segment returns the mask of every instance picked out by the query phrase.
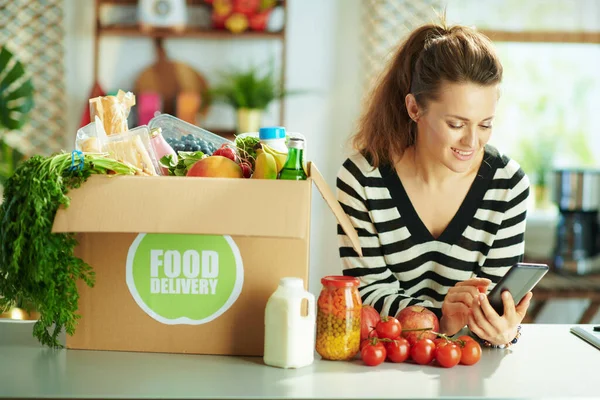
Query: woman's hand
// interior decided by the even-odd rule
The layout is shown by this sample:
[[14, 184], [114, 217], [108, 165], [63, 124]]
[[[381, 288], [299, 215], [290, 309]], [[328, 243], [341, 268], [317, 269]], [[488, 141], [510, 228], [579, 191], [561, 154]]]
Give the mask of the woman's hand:
[[463, 328], [468, 322], [468, 316], [472, 307], [473, 303], [478, 301], [479, 292], [485, 292], [491, 281], [485, 278], [475, 278], [456, 283], [455, 287], [450, 288], [445, 297], [442, 307], [442, 318], [440, 322], [440, 330], [447, 335], [453, 335]]
[[478, 302], [473, 302], [472, 312], [468, 318], [468, 325], [471, 331], [481, 338], [495, 345], [501, 345], [510, 342], [516, 335], [518, 326], [524, 318], [532, 297], [531, 291], [524, 297], [516, 307], [513, 299], [509, 292], [506, 291], [502, 293], [502, 299], [504, 308], [504, 312], [502, 316], [497, 313], [490, 304], [487, 296], [480, 294]]

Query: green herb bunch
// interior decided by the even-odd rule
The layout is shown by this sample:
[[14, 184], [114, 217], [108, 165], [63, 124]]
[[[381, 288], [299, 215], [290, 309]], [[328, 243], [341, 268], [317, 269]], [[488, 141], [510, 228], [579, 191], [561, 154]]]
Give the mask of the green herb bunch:
[[34, 308], [40, 313], [40, 318], [34, 325], [33, 334], [42, 344], [52, 347], [62, 347], [57, 338], [63, 328], [70, 336], [74, 333], [76, 321], [80, 316], [76, 314], [78, 303], [77, 281], [81, 279], [92, 288], [94, 281], [94, 274], [90, 266], [73, 254], [77, 243], [74, 233], [52, 233], [54, 217], [59, 207], [69, 207], [70, 200], [67, 194], [70, 189], [78, 188], [93, 174], [135, 174], [135, 167], [107, 158], [105, 154], [79, 153], [59, 153], [50, 157], [34, 156], [20, 164], [6, 183], [4, 190], [4, 200], [0, 208], [0, 297], [0, 311], [8, 309], [16, 301]]
[[241, 157], [245, 160], [251, 164], [251, 167], [254, 171], [255, 165], [255, 161], [257, 157], [257, 153], [256, 148], [260, 141], [258, 137], [254, 136], [237, 136], [235, 139], [235, 144]]
[[181, 151], [178, 154], [178, 160], [176, 163], [171, 154], [166, 155], [161, 158], [159, 162], [162, 167], [167, 168], [169, 172], [169, 176], [186, 176], [190, 168], [198, 161], [206, 157], [208, 157], [201, 151], [191, 152]]

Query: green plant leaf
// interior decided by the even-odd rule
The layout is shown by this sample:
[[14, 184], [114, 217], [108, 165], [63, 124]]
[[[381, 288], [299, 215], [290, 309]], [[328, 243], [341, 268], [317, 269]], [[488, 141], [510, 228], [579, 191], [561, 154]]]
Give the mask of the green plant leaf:
[[277, 100], [289, 95], [301, 93], [301, 91], [289, 91], [281, 90], [279, 79], [277, 79], [273, 61], [268, 66], [252, 66], [246, 69], [237, 68], [233, 68], [220, 74], [221, 82], [209, 91], [209, 96], [211, 100], [223, 102], [230, 105], [236, 109], [242, 108], [257, 109], [263, 110], [267, 108], [272, 101]]
[[26, 75], [25, 69], [22, 63], [4, 46], [0, 50], [0, 126], [10, 130], [20, 129], [26, 123], [28, 113], [33, 107], [34, 103], [33, 99], [34, 89], [30, 79]]
[[0, 50], [0, 71], [4, 71], [10, 61], [13, 57], [12, 53], [3, 46]]
[[0, 139], [0, 185], [3, 185], [17, 167], [19, 163], [23, 160], [24, 156], [17, 150], [8, 145], [4, 140]]

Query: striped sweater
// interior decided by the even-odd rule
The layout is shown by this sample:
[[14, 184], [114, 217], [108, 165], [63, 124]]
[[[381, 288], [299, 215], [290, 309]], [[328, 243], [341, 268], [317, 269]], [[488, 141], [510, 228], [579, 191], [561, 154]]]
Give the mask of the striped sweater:
[[484, 158], [477, 175], [463, 202], [443, 233], [436, 240], [429, 232], [414, 209], [395, 170], [389, 166], [372, 167], [366, 158], [360, 154], [349, 157], [339, 171], [336, 184], [338, 201], [352, 222], [359, 236], [363, 257], [357, 256], [349, 239], [338, 224], [339, 251], [344, 275], [357, 277], [360, 281], [360, 293], [364, 304], [372, 305], [383, 315], [395, 316], [399, 310], [409, 305], [423, 305], [441, 317], [441, 306], [447, 291], [458, 282], [475, 277], [489, 278], [492, 282], [491, 289], [511, 266], [523, 259], [527, 202], [529, 194], [529, 180], [516, 162], [501, 154], [492, 146], [486, 144]]

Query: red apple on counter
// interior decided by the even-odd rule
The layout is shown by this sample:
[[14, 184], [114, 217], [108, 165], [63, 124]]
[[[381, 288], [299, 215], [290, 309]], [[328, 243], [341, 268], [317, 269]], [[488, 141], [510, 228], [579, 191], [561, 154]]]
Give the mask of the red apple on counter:
[[[375, 331], [375, 328], [377, 324], [381, 319], [379, 312], [373, 307], [369, 305], [363, 305], [361, 311], [361, 342], [365, 339], [370, 336], [372, 337], [377, 335]], [[369, 335], [370, 331], [372, 333]]]
[[407, 332], [403, 330], [416, 329], [430, 328], [434, 331], [439, 333], [439, 321], [436, 315], [432, 311], [422, 306], [414, 305], [405, 308], [399, 311], [396, 317], [401, 323], [403, 331], [401, 336], [408, 340], [411, 345], [415, 344], [418, 339], [436, 339], [437, 335], [429, 331], [419, 331]]

